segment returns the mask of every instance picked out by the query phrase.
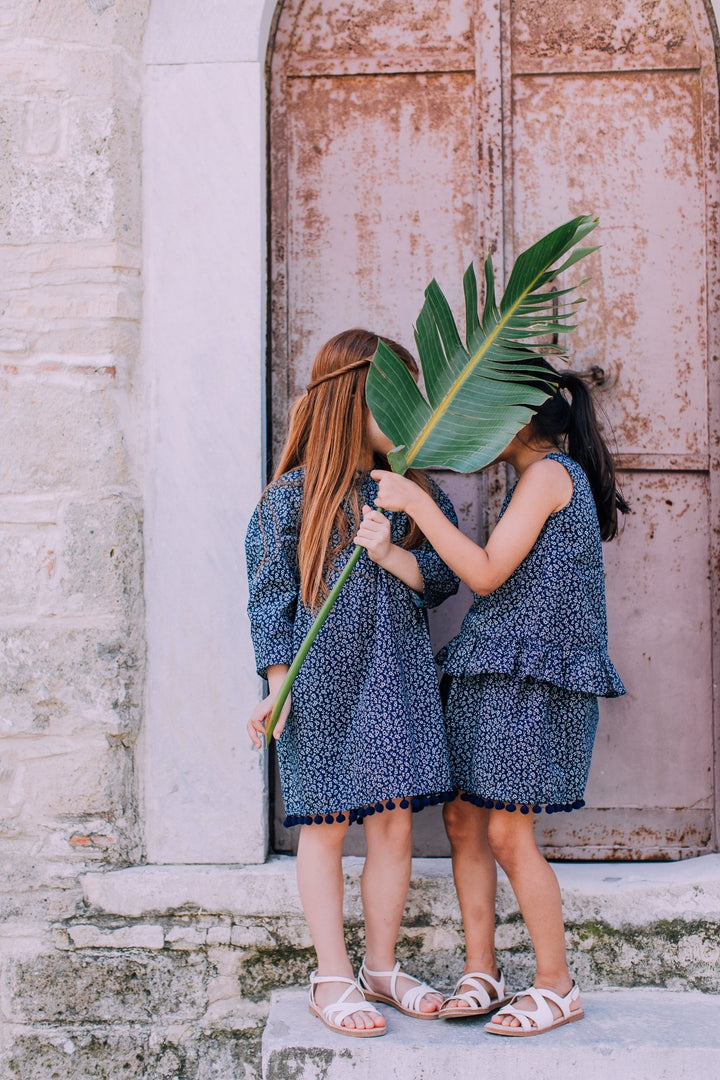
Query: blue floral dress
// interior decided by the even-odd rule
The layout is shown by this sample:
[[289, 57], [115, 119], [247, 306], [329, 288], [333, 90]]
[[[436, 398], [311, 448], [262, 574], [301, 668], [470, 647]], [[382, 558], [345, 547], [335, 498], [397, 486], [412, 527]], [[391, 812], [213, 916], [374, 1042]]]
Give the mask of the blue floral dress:
[[[573, 494], [568, 505], [550, 516], [530, 553], [504, 584], [487, 596], [476, 596], [456, 638], [437, 657], [450, 681], [446, 718], [453, 782], [461, 797], [481, 806], [525, 813], [568, 811], [582, 806], [598, 718], [597, 696], [619, 697], [626, 691], [609, 657], [601, 540], [593, 496], [583, 469], [569, 456], [555, 452], [547, 456], [564, 465], [573, 480]], [[514, 487], [506, 498], [500, 517], [511, 500]]]
[[[360, 822], [367, 816], [398, 805], [416, 810], [452, 797], [443, 715], [425, 611], [456, 592], [459, 582], [427, 542], [414, 552], [423, 578], [424, 594], [418, 594], [362, 554], [317, 637], [293, 685], [291, 713], [277, 746], [287, 826], [347, 820]], [[250, 522], [245, 543], [250, 593], [248, 611], [258, 673], [263, 678], [269, 665], [290, 664], [315, 617], [300, 599], [297, 549], [305, 470], [289, 472], [268, 487]], [[373, 507], [378, 487], [368, 474], [359, 474], [361, 501]], [[391, 539], [396, 543], [409, 532], [406, 515], [391, 514]], [[436, 486], [432, 494], [447, 517], [457, 523], [451, 502]], [[354, 550], [351, 543], [338, 558], [329, 582], [331, 587]]]

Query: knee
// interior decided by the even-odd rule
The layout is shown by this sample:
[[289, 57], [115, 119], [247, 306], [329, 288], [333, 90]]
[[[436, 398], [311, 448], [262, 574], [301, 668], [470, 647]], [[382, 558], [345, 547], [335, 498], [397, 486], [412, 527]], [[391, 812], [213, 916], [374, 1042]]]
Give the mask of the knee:
[[302, 847], [306, 849], [318, 847], [328, 850], [335, 848], [341, 853], [348, 825], [347, 821], [343, 823], [334, 822], [306, 825], [302, 825], [300, 829], [299, 843], [298, 848]]
[[502, 810], [492, 813], [488, 828], [488, 842], [493, 855], [498, 864], [507, 872], [511, 872], [516, 864], [520, 854], [520, 846], [517, 831], [513, 826], [514, 822], [504, 820], [508, 815]]
[[397, 809], [388, 810], [365, 820], [364, 825], [368, 846], [374, 842], [380, 844], [385, 848], [401, 853], [410, 848], [412, 836], [412, 822], [410, 809], [406, 811]]
[[464, 847], [471, 843], [475, 844], [481, 831], [476, 808], [469, 804], [456, 799], [450, 803], [446, 803], [443, 808], [443, 819], [446, 832], [452, 848], [455, 849]]

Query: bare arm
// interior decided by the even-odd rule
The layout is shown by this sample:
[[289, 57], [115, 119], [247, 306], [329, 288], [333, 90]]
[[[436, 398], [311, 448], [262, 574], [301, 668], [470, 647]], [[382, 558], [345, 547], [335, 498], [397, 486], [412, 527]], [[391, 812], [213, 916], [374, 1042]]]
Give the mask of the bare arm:
[[398, 578], [416, 592], [422, 593], [424, 585], [422, 576], [417, 561], [412, 553], [391, 542], [391, 527], [389, 519], [382, 513], [364, 505], [362, 522], [354, 542], [366, 548], [370, 559]]
[[476, 594], [485, 595], [492, 592], [505, 582], [530, 552], [549, 516], [568, 503], [572, 495], [572, 480], [562, 465], [551, 459], [542, 459], [529, 466], [520, 479], [508, 509], [492, 533], [485, 548], [475, 543], [447, 520], [430, 496], [411, 481], [394, 473], [376, 470], [371, 475], [379, 484], [377, 503], [390, 511], [402, 510], [412, 517], [443, 560]]
[[[274, 706], [275, 700], [289, 669], [289, 664], [277, 664], [267, 667], [267, 679], [269, 687], [269, 694], [254, 707], [247, 725], [247, 730], [253, 745], [260, 750], [264, 744], [265, 732], [265, 726]], [[274, 739], [278, 739], [282, 733], [291, 707], [291, 698], [289, 694], [273, 732]]]

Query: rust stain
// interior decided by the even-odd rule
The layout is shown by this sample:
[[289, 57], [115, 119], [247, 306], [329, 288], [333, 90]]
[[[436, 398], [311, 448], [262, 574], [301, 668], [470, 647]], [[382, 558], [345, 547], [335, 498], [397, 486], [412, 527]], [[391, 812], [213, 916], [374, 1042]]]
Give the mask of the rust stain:
[[106, 849], [116, 843], [116, 839], [111, 836], [99, 834], [93, 834], [88, 836], [74, 835], [70, 837], [69, 842], [72, 846], [79, 848], [83, 847], [90, 848]]
[[594, 0], [575, 0], [570, 5], [564, 0], [526, 0], [513, 4], [513, 48], [521, 55], [537, 57], [554, 57], [591, 54], [612, 55], [632, 55], [662, 51], [670, 58], [685, 45], [694, 44], [684, 4], [665, 0], [622, 0], [601, 4]]

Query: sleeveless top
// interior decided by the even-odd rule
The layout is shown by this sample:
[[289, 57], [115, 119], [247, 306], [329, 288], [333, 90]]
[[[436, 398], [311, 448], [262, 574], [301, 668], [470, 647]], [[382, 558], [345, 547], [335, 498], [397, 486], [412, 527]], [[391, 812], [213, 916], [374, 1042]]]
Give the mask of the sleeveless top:
[[[499, 673], [546, 682], [566, 689], [612, 698], [625, 694], [625, 688], [608, 655], [606, 610], [601, 540], [595, 504], [588, 480], [580, 465], [564, 453], [552, 453], [546, 456], [563, 464], [573, 481], [573, 495], [566, 506], [549, 517], [532, 549], [506, 582], [488, 596], [476, 596], [458, 634], [436, 658], [448, 675], [457, 676]], [[500, 516], [507, 510], [515, 487], [506, 496]]]

